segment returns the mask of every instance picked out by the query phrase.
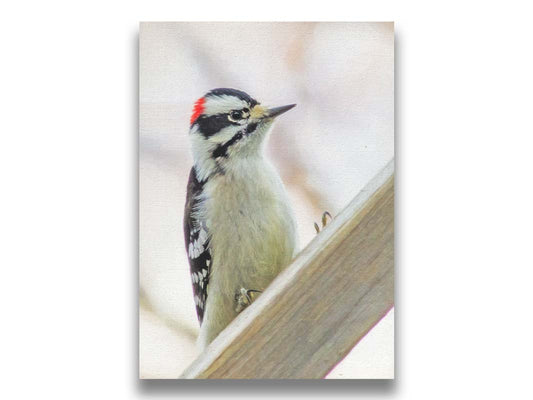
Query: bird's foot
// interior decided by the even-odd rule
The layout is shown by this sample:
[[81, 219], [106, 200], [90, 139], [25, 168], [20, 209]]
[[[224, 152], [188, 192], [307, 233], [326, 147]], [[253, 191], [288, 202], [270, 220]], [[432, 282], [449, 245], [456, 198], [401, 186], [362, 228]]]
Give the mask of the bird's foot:
[[261, 292], [262, 291], [242, 288], [235, 293], [235, 298], [236, 306], [235, 311], [239, 313], [240, 312], [250, 305], [253, 301], [255, 296], [251, 293], [263, 293]]
[[[327, 224], [328, 222], [327, 219], [328, 216], [331, 221], [333, 219], [332, 215], [327, 211], [325, 211], [322, 216], [321, 223], [322, 221], [322, 230]], [[320, 228], [318, 224], [315, 221], [314, 225], [317, 235], [320, 231]]]

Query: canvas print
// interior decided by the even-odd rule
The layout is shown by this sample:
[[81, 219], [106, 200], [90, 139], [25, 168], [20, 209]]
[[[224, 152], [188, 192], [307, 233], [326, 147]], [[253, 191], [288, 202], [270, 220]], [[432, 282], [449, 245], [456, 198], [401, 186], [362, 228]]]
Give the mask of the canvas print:
[[145, 379], [394, 379], [394, 23], [387, 22], [141, 22], [139, 37], [139, 222], [139, 377]]

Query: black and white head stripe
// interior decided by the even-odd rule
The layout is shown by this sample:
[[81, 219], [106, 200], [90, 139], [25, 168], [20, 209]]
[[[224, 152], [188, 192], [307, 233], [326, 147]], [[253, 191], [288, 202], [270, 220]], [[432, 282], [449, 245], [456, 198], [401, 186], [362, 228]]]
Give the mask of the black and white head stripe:
[[228, 119], [228, 113], [218, 114], [207, 116], [203, 115], [198, 118], [195, 123], [198, 127], [199, 132], [206, 138], [214, 135], [219, 132], [223, 129], [233, 125], [238, 126], [239, 124], [235, 122]]
[[216, 175], [223, 175], [237, 165], [233, 160], [242, 160], [260, 154], [264, 148], [265, 139], [268, 135], [274, 118], [295, 106], [291, 105], [272, 108], [265, 107], [243, 91], [232, 89], [220, 88], [213, 89], [195, 102], [190, 120], [190, 138], [195, 167], [198, 179], [203, 182]]
[[254, 132], [257, 127], [257, 123], [251, 123], [244, 129], [238, 132], [228, 141], [224, 143], [217, 146], [212, 154], [212, 158], [227, 157], [227, 153], [229, 148], [234, 144], [248, 135]]
[[218, 88], [210, 91], [204, 96], [206, 99], [215, 97], [222, 98], [226, 96], [237, 98], [247, 103], [251, 107], [255, 106], [255, 105], [259, 104], [258, 102], [246, 93], [242, 91], [236, 89], [226, 88]]
[[245, 115], [252, 108], [259, 103], [246, 93], [235, 89], [220, 88], [209, 91], [203, 98], [201, 114], [195, 120], [192, 126], [197, 126], [197, 131], [207, 138], [214, 135], [230, 125], [238, 126], [242, 124], [238, 118], [228, 118], [232, 112], [241, 112]]

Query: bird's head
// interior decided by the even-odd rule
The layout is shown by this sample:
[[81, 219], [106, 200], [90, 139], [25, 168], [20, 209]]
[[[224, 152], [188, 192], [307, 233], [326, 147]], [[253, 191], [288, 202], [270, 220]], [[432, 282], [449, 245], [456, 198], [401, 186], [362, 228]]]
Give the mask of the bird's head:
[[223, 170], [237, 160], [256, 156], [260, 156], [265, 139], [276, 117], [293, 108], [295, 104], [272, 108], [265, 107], [246, 93], [235, 89], [220, 88], [211, 90], [204, 96], [196, 101], [190, 121], [190, 135], [194, 160], [200, 180], [207, 179], [212, 173]]

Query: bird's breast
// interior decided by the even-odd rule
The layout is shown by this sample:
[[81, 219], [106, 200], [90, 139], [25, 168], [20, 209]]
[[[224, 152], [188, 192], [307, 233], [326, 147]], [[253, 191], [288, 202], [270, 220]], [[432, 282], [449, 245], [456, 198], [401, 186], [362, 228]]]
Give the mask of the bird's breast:
[[219, 176], [210, 181], [206, 188], [205, 210], [211, 238], [211, 248], [213, 260], [213, 279], [226, 287], [239, 280], [244, 284], [250, 282], [268, 282], [284, 267], [290, 262], [295, 251], [296, 241], [295, 225], [287, 194], [279, 177], [274, 169], [266, 163], [259, 163], [255, 165], [248, 165], [240, 171]]

